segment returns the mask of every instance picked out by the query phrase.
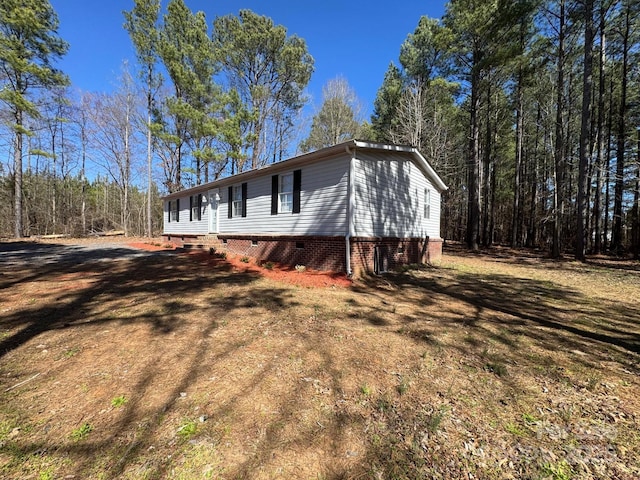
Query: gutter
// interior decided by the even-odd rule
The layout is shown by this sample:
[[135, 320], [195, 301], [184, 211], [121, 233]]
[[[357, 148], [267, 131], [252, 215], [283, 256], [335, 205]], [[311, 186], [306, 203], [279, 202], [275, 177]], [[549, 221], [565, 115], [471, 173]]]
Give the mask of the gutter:
[[355, 230], [354, 216], [355, 212], [355, 199], [354, 188], [355, 162], [356, 158], [355, 153], [355, 147], [352, 151], [350, 145], [346, 145], [345, 150], [350, 155], [348, 175], [347, 196], [347, 232], [345, 236], [346, 269], [346, 272], [349, 277], [353, 275], [351, 263], [351, 250], [350, 239], [354, 236]]

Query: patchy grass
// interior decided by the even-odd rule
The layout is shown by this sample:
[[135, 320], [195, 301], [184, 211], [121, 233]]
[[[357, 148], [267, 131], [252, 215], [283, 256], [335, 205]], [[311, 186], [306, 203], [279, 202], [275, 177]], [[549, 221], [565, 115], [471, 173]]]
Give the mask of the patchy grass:
[[[521, 252], [497, 248], [487, 254], [449, 253], [438, 268], [419, 268], [354, 283], [352, 287], [305, 288], [241, 270], [217, 257], [171, 253], [119, 261], [50, 264], [26, 261], [2, 272], [3, 303], [0, 309], [0, 478], [146, 479], [390, 478], [399, 479], [435, 478], [632, 479], [640, 477], [640, 305], [640, 264], [599, 258], [583, 264], [570, 261], [554, 262]], [[64, 254], [72, 246], [52, 245], [40, 247]]]
[[188, 440], [189, 439], [196, 434], [197, 430], [197, 423], [192, 420], [184, 420], [180, 426], [177, 430], [177, 434], [184, 440]]
[[91, 432], [94, 428], [88, 423], [83, 423], [82, 425], [75, 429], [71, 432], [70, 437], [73, 441], [77, 442], [86, 438]]
[[123, 406], [127, 403], [127, 398], [123, 395], [121, 395], [116, 397], [112, 398], [111, 402], [111, 406], [114, 408], [118, 408]]

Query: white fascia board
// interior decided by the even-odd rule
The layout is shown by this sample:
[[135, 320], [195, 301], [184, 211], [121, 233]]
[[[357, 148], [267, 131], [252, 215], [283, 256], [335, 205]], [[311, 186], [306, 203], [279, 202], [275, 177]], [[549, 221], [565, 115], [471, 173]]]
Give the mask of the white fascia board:
[[440, 193], [448, 189], [446, 185], [424, 157], [416, 148], [406, 145], [383, 144], [361, 141], [354, 141], [355, 146], [359, 148], [376, 150], [381, 151], [387, 151], [407, 153], [411, 154], [414, 158], [417, 164], [433, 182], [435, 187], [439, 189]]

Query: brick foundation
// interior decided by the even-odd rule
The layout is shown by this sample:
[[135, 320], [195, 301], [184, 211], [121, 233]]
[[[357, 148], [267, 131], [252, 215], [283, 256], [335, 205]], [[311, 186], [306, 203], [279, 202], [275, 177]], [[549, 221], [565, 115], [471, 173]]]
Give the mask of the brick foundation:
[[204, 243], [204, 237], [199, 235], [189, 234], [162, 234], [163, 242], [168, 242], [172, 243], [178, 247], [185, 247], [185, 245], [198, 245]]
[[381, 273], [387, 271], [392, 271], [404, 265], [427, 263], [436, 263], [441, 260], [443, 239], [437, 238], [401, 238], [387, 237], [383, 238], [373, 237], [353, 237], [351, 243], [352, 269], [355, 275], [363, 273]]
[[[345, 238], [341, 236], [282, 236], [223, 234], [218, 234], [217, 239], [213, 236], [175, 235], [163, 235], [164, 240], [182, 247], [191, 246], [206, 248], [213, 246], [217, 249], [240, 255], [246, 256], [261, 262], [269, 261], [291, 266], [302, 265], [316, 270], [342, 272], [346, 272], [346, 245]], [[424, 263], [432, 263], [440, 261], [442, 253], [442, 238], [400, 238], [354, 237], [350, 240], [351, 250], [351, 267], [355, 276], [365, 273], [377, 273], [394, 270], [404, 265]]]
[[346, 271], [345, 256], [345, 237], [293, 236], [269, 236], [249, 237], [241, 235], [217, 235], [228, 251], [234, 253], [247, 256], [262, 261], [269, 261], [291, 266], [302, 265], [313, 269], [327, 271], [342, 272]]

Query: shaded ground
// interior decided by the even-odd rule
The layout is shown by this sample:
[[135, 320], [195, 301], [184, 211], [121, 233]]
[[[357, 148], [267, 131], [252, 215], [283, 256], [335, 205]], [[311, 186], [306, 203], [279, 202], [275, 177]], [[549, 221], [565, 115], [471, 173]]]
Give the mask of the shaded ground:
[[592, 263], [552, 262], [518, 252], [495, 250], [489, 255], [447, 254], [441, 266], [377, 278], [345, 287], [334, 284], [313, 288], [290, 284], [305, 275], [290, 271], [268, 279], [266, 271], [205, 255], [134, 250], [123, 244], [99, 245], [0, 243], [0, 473], [3, 478], [205, 478], [559, 478], [638, 478], [640, 474], [640, 320], [638, 263], [596, 259]]

